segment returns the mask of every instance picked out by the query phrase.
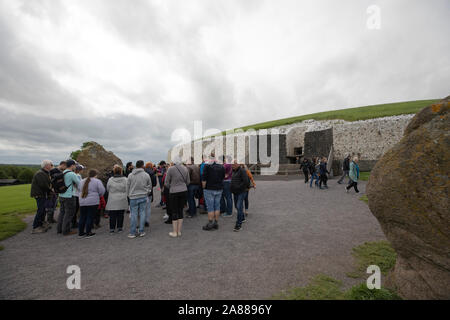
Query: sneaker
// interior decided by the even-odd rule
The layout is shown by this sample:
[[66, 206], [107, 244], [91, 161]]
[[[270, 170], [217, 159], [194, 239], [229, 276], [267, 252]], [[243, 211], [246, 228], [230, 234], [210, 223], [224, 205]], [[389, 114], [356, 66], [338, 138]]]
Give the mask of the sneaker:
[[214, 223], [212, 222], [208, 222], [208, 224], [206, 224], [203, 228], [203, 230], [208, 231], [214, 230]]
[[248, 221], [245, 219], [241, 222], [244, 223]]
[[169, 232], [169, 236], [173, 238], [176, 238], [178, 236], [177, 233], [171, 232]]
[[345, 189], [346, 193], [349, 193], [349, 188], [348, 190], [346, 186]]
[[83, 234], [79, 234], [78, 238], [81, 239], [86, 237], [86, 235], [84, 232]]
[[222, 214], [221, 216], [225, 218], [230, 217], [232, 217], [232, 214]]
[[145, 232], [141, 232], [139, 235], [139, 237], [143, 237], [147, 234]]
[[110, 230], [109, 234], [110, 232], [110, 235], [113, 235], [115, 232], [115, 230]]
[[91, 233], [93, 232], [86, 234], [86, 237], [84, 238], [91, 238], [96, 235], [94, 234], [96, 233]]
[[129, 233], [128, 238], [132, 239], [136, 238], [136, 235], [130, 234]]
[[218, 222], [216, 221], [214, 221], [213, 226], [213, 228], [217, 230], [219, 227]]
[[32, 235], [33, 234], [45, 233], [47, 230], [45, 228], [41, 227], [36, 227], [38, 228], [34, 228], [32, 231]]
[[237, 225], [236, 225], [233, 231], [235, 232], [239, 232], [240, 231], [242, 227]]
[[120, 227], [117, 232], [117, 233], [121, 233], [123, 231]]
[[182, 237], [180, 236], [182, 235], [180, 231], [177, 235], [179, 236], [177, 237]]

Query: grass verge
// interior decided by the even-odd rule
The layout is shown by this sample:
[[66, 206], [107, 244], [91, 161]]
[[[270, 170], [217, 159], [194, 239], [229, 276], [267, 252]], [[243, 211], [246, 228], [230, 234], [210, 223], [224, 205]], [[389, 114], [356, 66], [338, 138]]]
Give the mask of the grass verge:
[[370, 176], [370, 171], [368, 172], [360, 172], [359, 180], [366, 181], [368, 181]]
[[366, 202], [364, 203], [368, 204], [368, 199], [367, 195], [364, 195], [359, 198], [360, 200]]
[[[273, 299], [284, 300], [397, 300], [401, 299], [395, 292], [385, 288], [370, 290], [365, 283], [358, 284], [345, 291], [342, 288], [342, 282], [326, 275], [320, 274], [313, 278], [307, 286], [292, 288], [272, 297]], [[379, 241], [377, 242], [367, 242], [354, 248], [352, 252], [356, 262], [356, 270], [352, 272], [347, 273], [348, 277], [360, 279], [366, 276], [366, 270], [369, 265], [375, 265], [379, 266], [383, 276], [394, 267], [396, 259], [396, 253], [388, 241]]]
[[370, 290], [365, 283], [358, 284], [345, 291], [342, 288], [342, 282], [325, 275], [319, 275], [314, 277], [308, 285], [304, 287], [292, 288], [286, 292], [273, 297], [273, 299], [280, 300], [402, 300], [395, 292], [385, 288]]
[[[21, 185], [0, 187], [0, 201], [1, 205], [0, 210], [0, 241], [12, 236], [24, 230], [27, 225], [22, 219], [30, 213], [36, 210], [36, 201], [30, 197], [30, 192], [31, 184], [26, 185]], [[0, 250], [4, 250], [4, 247], [0, 245]]]

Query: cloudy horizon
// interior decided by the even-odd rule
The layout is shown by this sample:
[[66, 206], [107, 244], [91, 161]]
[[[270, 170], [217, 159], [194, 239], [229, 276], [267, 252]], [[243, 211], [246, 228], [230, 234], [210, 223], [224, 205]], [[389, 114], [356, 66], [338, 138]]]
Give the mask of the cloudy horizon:
[[[115, 153], [124, 162], [137, 160], [158, 161], [167, 158], [173, 130], [183, 128], [192, 131], [194, 121], [203, 121], [203, 127], [224, 130], [261, 122], [324, 111], [393, 102], [443, 98], [449, 95], [450, 71], [450, 43], [448, 39], [450, 2], [441, 0], [431, 2], [398, 0], [371, 1], [359, 0], [338, 1], [258, 0], [135, 0], [131, 2], [124, 0], [2, 0], [0, 4], [0, 163], [35, 164], [47, 158], [57, 161], [65, 159], [85, 141], [96, 141]], [[377, 5], [381, 11], [380, 29], [367, 29], [367, 7]]]

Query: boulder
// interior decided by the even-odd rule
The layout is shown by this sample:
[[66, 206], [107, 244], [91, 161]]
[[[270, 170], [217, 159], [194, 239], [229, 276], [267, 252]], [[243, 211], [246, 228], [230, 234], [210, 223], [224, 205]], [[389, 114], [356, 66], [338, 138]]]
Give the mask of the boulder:
[[111, 174], [114, 165], [119, 165], [123, 167], [122, 161], [112, 152], [105, 150], [103, 146], [95, 142], [84, 143], [84, 147], [78, 155], [76, 160], [86, 168], [82, 172], [82, 176], [85, 177], [87, 176], [90, 169], [96, 169], [99, 173], [98, 178], [106, 184], [107, 181]]
[[450, 299], [450, 213], [448, 192], [449, 188], [450, 156], [450, 138], [449, 97], [422, 110], [410, 121], [400, 142], [382, 156], [373, 169], [366, 189], [371, 211], [380, 223], [383, 231], [397, 253], [397, 261], [388, 281], [404, 299]]

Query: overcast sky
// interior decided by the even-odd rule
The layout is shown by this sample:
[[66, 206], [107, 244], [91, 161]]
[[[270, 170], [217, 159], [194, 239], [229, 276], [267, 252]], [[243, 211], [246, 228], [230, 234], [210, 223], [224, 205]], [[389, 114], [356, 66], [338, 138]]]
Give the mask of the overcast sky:
[[[0, 0], [0, 163], [38, 163], [46, 157], [56, 161], [66, 158], [85, 141], [95, 140], [118, 155], [124, 162], [139, 159], [156, 161], [166, 158], [173, 131], [178, 128], [193, 130], [193, 120], [202, 120], [204, 128], [216, 128], [222, 130], [264, 121], [334, 109], [391, 102], [445, 97], [450, 94], [450, 18], [450, 0], [392, 0], [380, 1], [220, 0], [159, 0], [155, 1], [137, 0]], [[367, 7], [377, 5], [381, 10], [381, 29], [367, 29]]]

